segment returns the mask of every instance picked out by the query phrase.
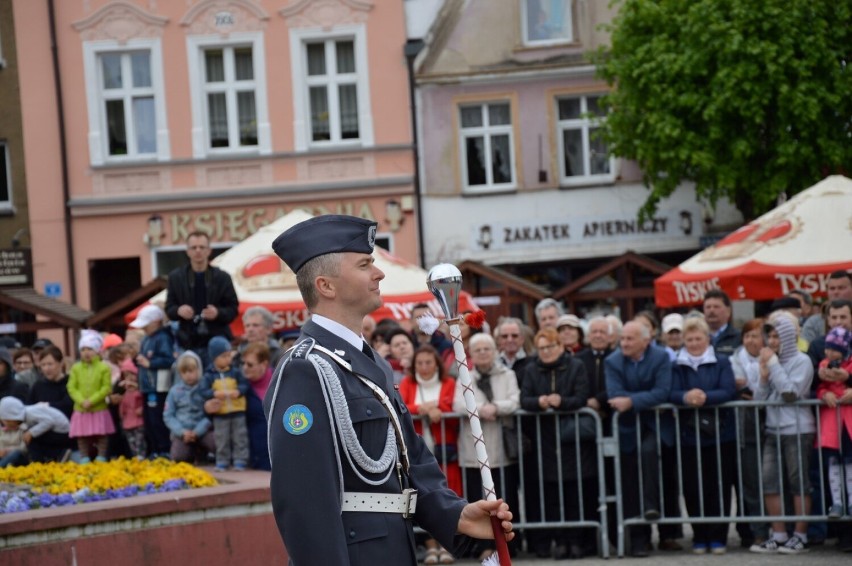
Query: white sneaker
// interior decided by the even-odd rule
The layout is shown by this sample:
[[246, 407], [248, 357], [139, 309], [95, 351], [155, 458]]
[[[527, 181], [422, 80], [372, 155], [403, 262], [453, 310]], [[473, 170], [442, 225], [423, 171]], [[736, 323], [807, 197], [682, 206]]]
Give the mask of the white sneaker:
[[750, 552], [759, 553], [777, 553], [779, 550], [779, 543], [770, 537], [765, 541], [759, 544], [754, 544], [749, 548]]
[[801, 554], [809, 551], [807, 544], [798, 536], [794, 534], [783, 546], [779, 546], [778, 551], [779, 553], [788, 554]]

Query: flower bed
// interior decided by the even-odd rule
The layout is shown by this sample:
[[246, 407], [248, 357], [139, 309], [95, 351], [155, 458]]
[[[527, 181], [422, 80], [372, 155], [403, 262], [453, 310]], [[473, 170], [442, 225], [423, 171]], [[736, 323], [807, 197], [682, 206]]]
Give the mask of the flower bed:
[[73, 505], [87, 502], [126, 498], [139, 495], [218, 485], [217, 481], [208, 473], [185, 463], [176, 463], [163, 459], [148, 461], [121, 458], [107, 462], [98, 462], [82, 465], [71, 462], [65, 463], [31, 464], [26, 466], [0, 468], [0, 514], [25, 511], [33, 509]]

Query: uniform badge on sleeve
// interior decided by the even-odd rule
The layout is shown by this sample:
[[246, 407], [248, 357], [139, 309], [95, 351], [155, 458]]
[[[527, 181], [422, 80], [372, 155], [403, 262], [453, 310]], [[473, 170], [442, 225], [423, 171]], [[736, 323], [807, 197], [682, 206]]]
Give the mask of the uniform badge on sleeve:
[[283, 418], [283, 425], [286, 431], [293, 435], [301, 435], [306, 433], [312, 426], [314, 420], [311, 411], [305, 406], [300, 404], [296, 404], [290, 406], [285, 412]]

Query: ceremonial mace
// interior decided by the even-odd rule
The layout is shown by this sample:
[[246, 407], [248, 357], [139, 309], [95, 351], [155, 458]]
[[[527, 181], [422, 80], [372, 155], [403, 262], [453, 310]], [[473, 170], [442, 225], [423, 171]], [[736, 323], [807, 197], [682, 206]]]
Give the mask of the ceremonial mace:
[[[461, 273], [453, 264], [438, 264], [429, 271], [427, 278], [427, 285], [431, 293], [436, 297], [446, 318], [452, 340], [459, 380], [463, 388], [463, 394], [480, 469], [485, 499], [493, 501], [497, 498], [475, 399], [459, 325], [458, 301], [462, 283]], [[493, 562], [494, 556], [483, 564], [498, 564], [502, 566], [512, 566], [504, 533], [500, 520], [495, 514], [491, 514], [491, 521], [497, 549], [497, 562]]]

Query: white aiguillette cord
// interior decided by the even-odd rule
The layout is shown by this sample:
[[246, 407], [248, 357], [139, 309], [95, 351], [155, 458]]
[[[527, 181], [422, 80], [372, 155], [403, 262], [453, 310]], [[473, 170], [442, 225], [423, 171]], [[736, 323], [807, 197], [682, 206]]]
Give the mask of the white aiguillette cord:
[[319, 345], [315, 345], [314, 349], [321, 351], [330, 357], [342, 367], [357, 377], [368, 387], [369, 387], [376, 397], [382, 404], [388, 414], [395, 431], [395, 434], [400, 452], [403, 470], [407, 475], [410, 467], [406, 446], [398, 417], [386, 393], [374, 383], [366, 377], [353, 370], [351, 365], [333, 352]]

